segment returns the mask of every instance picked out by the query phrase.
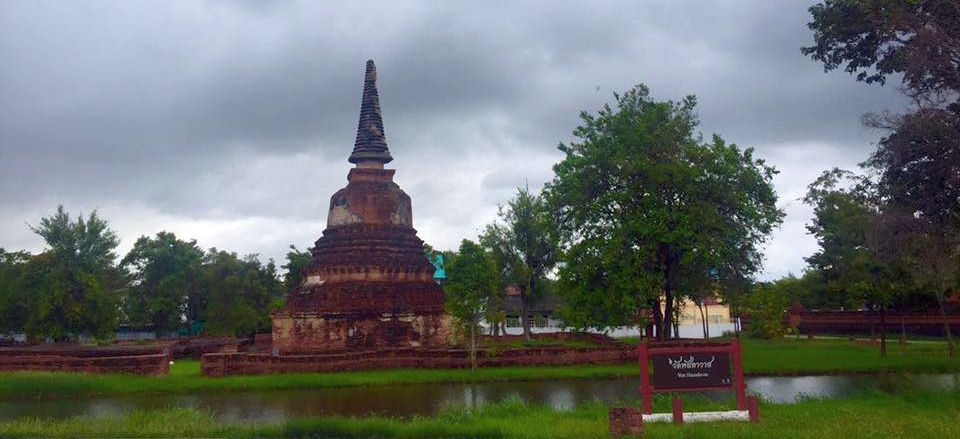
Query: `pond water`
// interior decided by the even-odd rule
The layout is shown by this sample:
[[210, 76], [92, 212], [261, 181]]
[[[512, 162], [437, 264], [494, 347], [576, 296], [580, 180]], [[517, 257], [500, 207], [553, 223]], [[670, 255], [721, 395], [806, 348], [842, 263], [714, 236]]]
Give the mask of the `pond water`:
[[[583, 379], [465, 384], [430, 384], [297, 390], [286, 390], [145, 396], [106, 397], [46, 400], [0, 400], [0, 421], [29, 416], [60, 418], [82, 415], [97, 417], [117, 416], [133, 409], [150, 409], [170, 407], [186, 407], [213, 411], [223, 422], [256, 421], [280, 421], [288, 418], [324, 415], [367, 415], [372, 413], [393, 416], [432, 415], [448, 407], [470, 407], [517, 397], [528, 402], [547, 404], [557, 409], [569, 409], [580, 403], [596, 400], [608, 403], [637, 400], [638, 378], [617, 379]], [[747, 379], [748, 392], [774, 402], [789, 403], [804, 397], [838, 398], [869, 389], [896, 394], [909, 390], [960, 389], [960, 374], [871, 374], [866, 375], [778, 377], [752, 377]], [[709, 398], [720, 400], [733, 397], [731, 392], [714, 392], [705, 395]]]

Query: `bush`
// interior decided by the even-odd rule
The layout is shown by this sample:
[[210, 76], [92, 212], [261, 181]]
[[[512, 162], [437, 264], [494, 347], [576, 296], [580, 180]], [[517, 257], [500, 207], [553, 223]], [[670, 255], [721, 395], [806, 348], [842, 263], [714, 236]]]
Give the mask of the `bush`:
[[751, 335], [768, 339], [782, 339], [785, 333], [784, 317], [787, 307], [788, 299], [775, 288], [769, 284], [757, 284], [746, 298], [747, 310], [751, 317], [750, 329]]

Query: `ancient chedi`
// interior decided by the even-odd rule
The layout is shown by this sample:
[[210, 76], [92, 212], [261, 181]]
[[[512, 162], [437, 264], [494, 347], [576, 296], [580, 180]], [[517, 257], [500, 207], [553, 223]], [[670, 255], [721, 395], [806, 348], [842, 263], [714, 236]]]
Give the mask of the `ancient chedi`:
[[273, 314], [273, 346], [282, 352], [337, 350], [352, 348], [437, 346], [446, 343], [443, 290], [434, 282], [434, 268], [425, 256], [423, 245], [412, 226], [411, 198], [393, 181], [394, 170], [383, 167], [392, 160], [385, 138], [376, 82], [376, 67], [371, 59], [367, 63], [358, 130], [354, 148], [348, 160], [356, 166], [347, 175], [348, 185], [332, 196], [325, 230], [313, 247], [311, 264], [304, 271], [304, 282], [288, 296], [286, 309]]

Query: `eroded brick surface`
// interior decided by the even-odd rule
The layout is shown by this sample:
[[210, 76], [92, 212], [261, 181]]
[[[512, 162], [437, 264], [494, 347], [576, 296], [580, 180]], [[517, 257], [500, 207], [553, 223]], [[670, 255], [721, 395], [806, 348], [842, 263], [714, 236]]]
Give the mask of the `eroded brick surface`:
[[376, 70], [371, 60], [367, 68], [357, 141], [349, 161], [358, 165], [348, 173], [348, 185], [331, 196], [327, 227], [314, 245], [311, 264], [303, 271], [305, 282], [288, 296], [286, 309], [273, 314], [273, 347], [285, 352], [321, 352], [352, 348], [403, 347], [437, 347], [447, 344], [447, 319], [444, 314], [444, 294], [433, 278], [434, 268], [425, 256], [423, 245], [412, 226], [411, 198], [393, 181], [395, 170], [383, 169], [383, 165], [391, 160], [384, 136], [376, 88]]
[[643, 432], [643, 428], [642, 413], [640, 409], [633, 407], [611, 407], [608, 414], [609, 418], [609, 428], [611, 436], [642, 436]]
[[101, 356], [71, 357], [59, 355], [38, 353], [31, 355], [5, 355], [0, 358], [0, 371], [51, 371], [74, 372], [103, 373], [129, 373], [151, 375], [166, 375], [169, 371], [169, 364], [170, 358], [168, 354], [155, 354], [120, 356]]
[[[460, 349], [414, 348], [386, 348], [362, 350], [346, 349], [322, 353], [273, 355], [267, 354], [206, 354], [201, 357], [201, 372], [207, 376], [222, 376], [244, 374], [260, 374], [302, 372], [334, 372], [379, 369], [408, 368], [470, 368], [469, 351]], [[577, 364], [622, 364], [635, 361], [635, 348], [625, 345], [594, 348], [546, 347], [507, 349], [499, 351], [479, 351], [477, 361], [479, 366], [570, 365]]]

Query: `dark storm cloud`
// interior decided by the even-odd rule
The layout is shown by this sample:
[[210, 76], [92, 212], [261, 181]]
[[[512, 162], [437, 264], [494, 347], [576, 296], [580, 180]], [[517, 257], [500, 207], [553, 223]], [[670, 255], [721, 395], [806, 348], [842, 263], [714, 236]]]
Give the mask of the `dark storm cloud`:
[[[811, 42], [806, 2], [439, 2], [352, 2], [338, 5], [315, 2], [58, 2], [22, 1], [0, 5], [0, 197], [0, 245], [40, 246], [22, 225], [61, 202], [76, 210], [105, 209], [125, 217], [114, 222], [129, 225], [128, 235], [175, 228], [222, 247], [279, 256], [291, 240], [305, 246], [319, 233], [329, 195], [343, 184], [356, 124], [364, 60], [376, 59], [386, 129], [401, 184], [413, 197], [418, 230], [431, 241], [451, 246], [483, 225], [520, 184], [537, 188], [549, 179], [559, 141], [570, 141], [580, 110], [595, 111], [616, 92], [645, 82], [659, 99], [698, 95], [704, 133], [718, 132], [731, 142], [753, 147], [783, 170], [777, 188], [793, 197], [810, 179], [805, 171], [861, 161], [877, 135], [859, 128], [860, 113], [900, 106], [894, 90], [862, 86], [845, 74], [824, 74], [820, 65], [801, 56], [798, 48]], [[793, 225], [780, 242], [803, 241], [802, 220]], [[252, 229], [277, 228], [254, 242], [246, 238]], [[802, 264], [796, 254], [780, 266], [795, 270]], [[799, 154], [814, 145], [828, 153]]]

